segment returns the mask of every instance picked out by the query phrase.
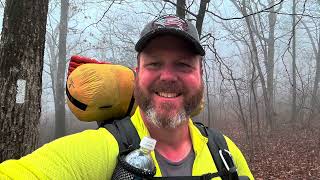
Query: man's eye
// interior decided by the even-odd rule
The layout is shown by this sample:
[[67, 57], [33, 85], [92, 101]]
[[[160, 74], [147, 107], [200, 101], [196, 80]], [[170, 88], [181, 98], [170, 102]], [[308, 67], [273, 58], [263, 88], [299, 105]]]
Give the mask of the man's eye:
[[181, 67], [187, 67], [185, 68], [190, 67], [191, 69], [191, 65], [186, 63], [179, 63], [178, 65]]
[[145, 66], [152, 68], [155, 68], [160, 66], [160, 63], [150, 63]]

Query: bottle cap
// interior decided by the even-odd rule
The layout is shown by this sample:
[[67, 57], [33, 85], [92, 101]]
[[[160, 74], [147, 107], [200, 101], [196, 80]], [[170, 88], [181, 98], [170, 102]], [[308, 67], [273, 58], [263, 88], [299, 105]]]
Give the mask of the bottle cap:
[[156, 140], [150, 137], [147, 137], [147, 136], [143, 138], [140, 143], [140, 147], [142, 147], [151, 151], [155, 149], [156, 141]]

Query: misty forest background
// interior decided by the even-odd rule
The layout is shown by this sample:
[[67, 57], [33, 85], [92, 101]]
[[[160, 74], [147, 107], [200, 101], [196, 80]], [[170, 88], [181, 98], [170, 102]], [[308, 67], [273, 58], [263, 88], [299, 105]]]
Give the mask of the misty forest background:
[[[320, 92], [319, 88], [320, 74], [320, 0], [229, 0], [223, 1], [197, 0], [152, 0], [148, 1], [132, 0], [8, 0], [1, 0], [0, 12], [3, 16], [0, 51], [0, 161], [11, 158], [18, 158], [31, 152], [43, 144], [62, 136], [97, 127], [95, 122], [82, 122], [76, 119], [66, 105], [65, 86], [68, 63], [71, 55], [80, 55], [134, 68], [136, 64], [136, 54], [134, 46], [145, 23], [162, 14], [176, 14], [193, 22], [197, 28], [206, 52], [204, 61], [205, 105], [203, 112], [194, 118], [211, 127], [217, 128], [233, 139], [243, 152], [256, 179], [320, 179]], [[26, 81], [26, 85], [24, 101], [18, 103], [19, 85], [21, 79]]]

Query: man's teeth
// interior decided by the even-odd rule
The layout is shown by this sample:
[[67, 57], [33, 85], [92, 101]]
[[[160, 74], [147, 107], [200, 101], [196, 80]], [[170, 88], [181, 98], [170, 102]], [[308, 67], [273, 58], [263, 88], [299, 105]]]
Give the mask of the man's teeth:
[[171, 93], [159, 92], [158, 95], [163, 97], [170, 98], [176, 97], [179, 95], [176, 93]]

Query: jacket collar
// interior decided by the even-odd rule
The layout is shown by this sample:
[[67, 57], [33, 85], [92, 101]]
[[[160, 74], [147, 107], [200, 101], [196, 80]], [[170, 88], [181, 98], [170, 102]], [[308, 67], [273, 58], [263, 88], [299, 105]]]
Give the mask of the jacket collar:
[[[189, 126], [190, 134], [195, 154], [195, 162], [198, 158], [198, 157], [204, 149], [205, 146], [206, 148], [206, 144], [208, 141], [208, 139], [202, 135], [200, 131], [193, 123], [191, 119], [189, 119]], [[144, 123], [144, 122], [140, 113], [140, 109], [141, 108], [137, 107], [135, 112], [133, 116], [131, 118], [132, 122], [136, 129], [140, 138], [141, 139], [146, 136], [150, 136], [149, 132], [147, 128]], [[151, 155], [155, 163], [157, 170], [155, 177], [156, 176], [157, 177], [161, 176], [161, 174], [160, 169], [155, 157], [155, 153], [151, 151]]]

